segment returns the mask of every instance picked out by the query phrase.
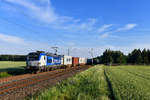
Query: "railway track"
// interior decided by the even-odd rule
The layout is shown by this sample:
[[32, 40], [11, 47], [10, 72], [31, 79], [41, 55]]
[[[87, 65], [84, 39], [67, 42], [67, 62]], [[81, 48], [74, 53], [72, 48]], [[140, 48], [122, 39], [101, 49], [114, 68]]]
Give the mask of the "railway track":
[[10, 82], [1, 84], [0, 87], [0, 99], [3, 98], [5, 100], [12, 100], [10, 99], [5, 99], [5, 96], [8, 95], [15, 93], [15, 91], [19, 90], [17, 89], [21, 89], [23, 90], [27, 87], [31, 86], [31, 87], [37, 84], [39, 84], [45, 81], [51, 81], [55, 80], [55, 79], [66, 75], [70, 73], [71, 74], [76, 73], [82, 70], [84, 70], [88, 68], [87, 66], [83, 67], [78, 67], [70, 68], [63, 70], [53, 71], [51, 72], [41, 73], [38, 75], [37, 75], [23, 79]]

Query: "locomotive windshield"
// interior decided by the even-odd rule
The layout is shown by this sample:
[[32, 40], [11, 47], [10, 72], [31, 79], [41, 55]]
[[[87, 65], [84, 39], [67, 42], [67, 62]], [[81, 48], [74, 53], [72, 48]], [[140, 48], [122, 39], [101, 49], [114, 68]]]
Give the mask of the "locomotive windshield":
[[27, 59], [29, 61], [35, 61], [39, 60], [39, 56], [41, 56], [37, 53], [29, 53]]

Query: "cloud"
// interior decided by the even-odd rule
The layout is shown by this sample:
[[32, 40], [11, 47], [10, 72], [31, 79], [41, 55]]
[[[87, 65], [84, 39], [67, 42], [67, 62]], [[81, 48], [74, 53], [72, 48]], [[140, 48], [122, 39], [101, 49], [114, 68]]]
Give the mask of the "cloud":
[[106, 30], [112, 26], [114, 25], [112, 24], [108, 24], [104, 25], [97, 30], [98, 34], [99, 33], [106, 31], [108, 31]]
[[35, 1], [29, 0], [5, 0], [9, 3], [11, 3], [15, 6], [12, 7], [16, 7], [16, 5], [18, 5], [24, 8], [25, 9], [26, 9], [28, 15], [33, 18], [39, 20], [41, 22], [45, 22], [43, 23], [49, 24], [49, 26], [53, 28], [58, 29], [73, 31], [85, 31], [83, 32], [90, 31], [91, 31], [95, 28], [93, 28], [96, 24], [97, 23], [97, 19], [95, 18], [88, 18], [84, 20], [84, 21], [80, 19], [76, 19], [72, 17], [68, 16], [63, 16], [58, 14], [54, 9], [54, 8], [51, 3], [51, 0], [39, 0]]
[[5, 0], [10, 3], [15, 4], [22, 6], [28, 10], [29, 11], [29, 15], [38, 19], [42, 21], [50, 23], [54, 22], [58, 19], [58, 15], [54, 12], [54, 9], [53, 9], [49, 0], [39, 0], [45, 3], [44, 5], [37, 5], [37, 3], [32, 2], [29, 0]]
[[132, 29], [136, 27], [138, 25], [136, 24], [126, 24], [124, 27], [117, 29], [117, 32], [122, 31], [127, 31]]
[[110, 32], [107, 32], [101, 35], [100, 34], [100, 38], [105, 38], [109, 37]]
[[119, 32], [124, 31], [128, 31], [136, 27], [138, 25], [136, 24], [126, 24], [125, 26], [112, 31], [107, 31], [107, 28], [111, 27], [113, 25], [111, 24], [109, 25], [104, 25], [104, 26], [100, 28], [100, 32], [102, 32], [106, 31], [106, 32], [100, 35], [100, 38], [109, 38], [107, 37], [116, 38], [121, 38], [118, 36], [113, 35], [111, 36], [110, 34]]
[[93, 32], [95, 28], [96, 22], [97, 24], [97, 19], [93, 18], [89, 18], [84, 21], [82, 21], [78, 19], [76, 20], [77, 19], [71, 20], [73, 21], [69, 24], [63, 24], [65, 25], [61, 24], [58, 24], [53, 26], [53, 27], [65, 30], [69, 30], [73, 32], [86, 32], [90, 31]]
[[23, 44], [24, 42], [25, 41], [21, 38], [16, 36], [7, 35], [0, 33], [0, 41], [11, 43], [19, 44]]
[[94, 26], [96, 24], [97, 20], [93, 18], [90, 18], [86, 21], [88, 22], [84, 22], [79, 25], [79, 28], [82, 29], [89, 29], [93, 27], [91, 26]]
[[[24, 9], [25, 14], [29, 15], [28, 16], [33, 18], [43, 23], [43, 22], [45, 23], [50, 27], [56, 29], [68, 30], [69, 32], [67, 33], [71, 33], [72, 31], [77, 34], [74, 34], [74, 36], [69, 34], [66, 35], [66, 37], [73, 38], [72, 40], [74, 40], [74, 38], [76, 36], [76, 39], [77, 38], [82, 36], [78, 34], [78, 32], [82, 33], [86, 33], [86, 35], [89, 35], [88, 32], [95, 33], [97, 37], [97, 33], [101, 33], [99, 37], [101, 38], [116, 37], [118, 37], [111, 33], [131, 30], [137, 26], [137, 24], [128, 24], [124, 25], [124, 27], [117, 28], [111, 31], [109, 29], [114, 25], [112, 24], [108, 24], [102, 25], [100, 28], [97, 24], [98, 22], [97, 18], [88, 18], [83, 20], [79, 18], [69, 17], [71, 16], [66, 15], [64, 16], [57, 13], [52, 5], [51, 0], [4, 0], [7, 1], [9, 3], [11, 3], [13, 8], [19, 7], [20, 9]], [[24, 51], [29, 52], [37, 50], [45, 50], [49, 51], [49, 44], [41, 43], [37, 42], [35, 43], [31, 42], [30, 44], [29, 42], [25, 44], [27, 45], [25, 46], [16, 46], [14, 49], [14, 46], [10, 47], [9, 45], [4, 45], [0, 48], [6, 47], [10, 53], [19, 51], [17, 52], [23, 53]], [[3, 34], [0, 34], [0, 41], [3, 41], [8, 43], [24, 43], [24, 40], [21, 38], [14, 36], [7, 35]], [[84, 52], [89, 50], [85, 49], [87, 48], [82, 48], [75, 51], [77, 51], [78, 52], [72, 51], [72, 53], [75, 56], [79, 55], [82, 56], [87, 54], [88, 56], [89, 52]], [[76, 46], [76, 42], [72, 41], [63, 42], [64, 46]], [[108, 47], [103, 46], [99, 48], [117, 48], [114, 46], [106, 46]], [[90, 34], [91, 38], [92, 38], [93, 34]], [[0, 50], [3, 50], [5, 52], [7, 51], [2, 49]], [[97, 49], [96, 47], [93, 49]], [[94, 37], [93, 41], [95, 39]], [[55, 43], [57, 42], [52, 42]], [[127, 48], [129, 47], [124, 47]]]

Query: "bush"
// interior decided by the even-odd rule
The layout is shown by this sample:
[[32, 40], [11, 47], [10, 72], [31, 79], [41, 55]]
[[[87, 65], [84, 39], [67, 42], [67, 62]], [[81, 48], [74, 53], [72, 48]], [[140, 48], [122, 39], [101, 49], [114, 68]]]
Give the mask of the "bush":
[[6, 72], [1, 72], [0, 74], [0, 78], [12, 76]]

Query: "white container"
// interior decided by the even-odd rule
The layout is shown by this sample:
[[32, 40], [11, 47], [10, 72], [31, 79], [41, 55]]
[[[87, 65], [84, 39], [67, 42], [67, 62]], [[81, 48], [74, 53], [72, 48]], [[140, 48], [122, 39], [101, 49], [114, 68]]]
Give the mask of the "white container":
[[87, 63], [87, 59], [85, 58], [79, 58], [79, 64], [86, 64]]
[[72, 56], [63, 56], [62, 64], [65, 65], [72, 65]]

